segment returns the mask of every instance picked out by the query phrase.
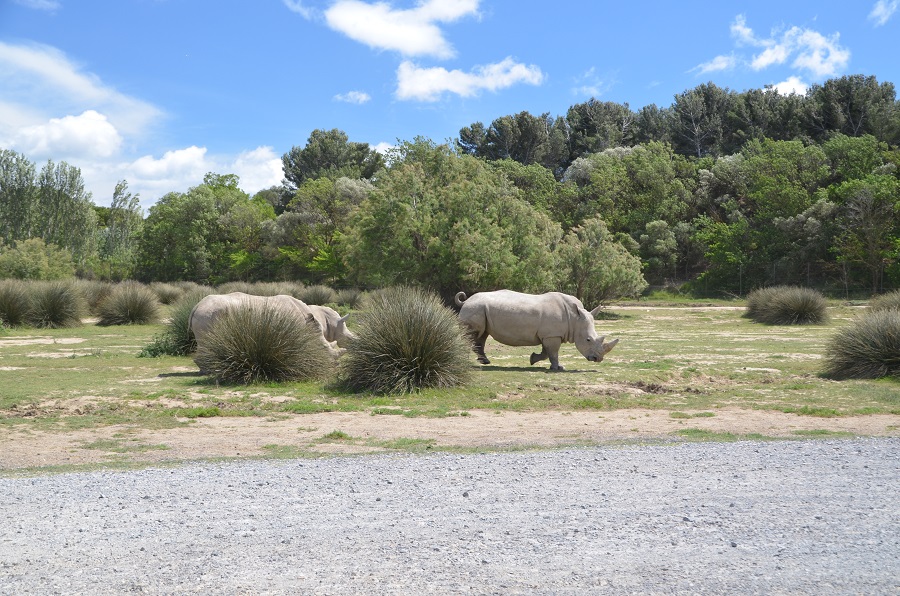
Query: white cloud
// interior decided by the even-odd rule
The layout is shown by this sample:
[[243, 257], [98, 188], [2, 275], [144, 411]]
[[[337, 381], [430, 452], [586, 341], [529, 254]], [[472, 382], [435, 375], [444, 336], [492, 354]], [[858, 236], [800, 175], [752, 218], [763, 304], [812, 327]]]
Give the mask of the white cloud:
[[869, 15], [868, 16], [869, 20], [874, 21], [876, 27], [885, 25], [888, 21], [900, 7], [900, 0], [878, 0], [873, 7]]
[[[794, 26], [786, 30], [773, 32], [771, 37], [767, 38], [758, 37], [751, 28], [747, 26], [744, 15], [738, 15], [730, 27], [732, 36], [738, 46], [750, 46], [762, 49], [748, 61], [753, 70], [762, 70], [773, 66], [782, 65], [793, 59], [790, 66], [807, 71], [817, 78], [821, 78], [835, 75], [845, 69], [850, 60], [850, 51], [839, 44], [839, 32], [828, 37], [814, 30]], [[706, 64], [712, 66], [718, 58]], [[891, 0], [896, 5], [900, 0]], [[707, 65], [701, 65], [698, 70]]]
[[850, 52], [838, 44], [839, 34], [835, 34], [829, 38], [824, 36], [817, 32], [809, 30], [801, 30], [797, 37], [797, 56], [793, 63], [795, 67], [807, 70], [821, 78], [835, 75], [847, 66], [850, 56]]
[[67, 156], [80, 155], [89, 158], [104, 158], [112, 156], [120, 149], [122, 138], [116, 129], [105, 116], [93, 110], [88, 110], [77, 116], [66, 116], [62, 118], [53, 118], [43, 124], [23, 127], [15, 133], [11, 144], [26, 155], [52, 156]]
[[358, 0], [339, 0], [325, 11], [325, 19], [329, 27], [375, 49], [396, 51], [407, 56], [431, 56], [439, 58], [449, 58], [455, 55], [453, 47], [445, 38], [437, 23], [451, 23], [467, 16], [476, 16], [480, 0], [422, 0], [414, 9], [394, 9], [390, 4], [383, 2], [372, 4]]
[[230, 167], [225, 167], [223, 171], [236, 174], [240, 179], [240, 188], [252, 195], [260, 190], [276, 185], [279, 185], [284, 177], [283, 164], [280, 156], [275, 153], [272, 147], [267, 146], [241, 153], [234, 161]]
[[465, 97], [473, 97], [483, 90], [495, 91], [520, 83], [539, 85], [546, 78], [538, 66], [518, 63], [508, 57], [501, 62], [477, 67], [470, 74], [456, 69], [449, 71], [441, 67], [421, 68], [408, 61], [402, 62], [397, 71], [398, 81], [397, 98], [404, 100], [436, 101], [446, 92], [452, 93]]
[[730, 28], [733, 37], [735, 37], [740, 45], [757, 45], [758, 43], [752, 30], [746, 26], [746, 19], [744, 15], [738, 15], [735, 19]]
[[185, 149], [174, 150], [165, 152], [161, 159], [157, 159], [148, 155], [140, 158], [131, 163], [128, 169], [132, 171], [137, 179], [142, 180], [151, 179], [158, 180], [163, 179], [182, 178], [186, 175], [192, 176], [201, 181], [206, 172], [207, 163], [205, 157], [208, 150], [204, 147], [191, 146]]
[[333, 99], [337, 101], [361, 105], [366, 103], [371, 100], [371, 96], [365, 92], [355, 91], [351, 91], [345, 94], [336, 94]]
[[54, 12], [60, 8], [61, 4], [56, 0], [15, 0], [15, 3], [25, 7], [50, 12]]
[[733, 69], [737, 62], [734, 56], [726, 55], [718, 55], [710, 61], [699, 65], [690, 71], [698, 71], [698, 75], [702, 75], [711, 72], [715, 72]]
[[381, 142], [374, 145], [370, 145], [370, 148], [382, 155], [386, 155], [388, 152], [396, 147], [396, 145], [392, 143], [385, 142]]
[[571, 90], [574, 95], [583, 97], [587, 96], [595, 98], [602, 96], [612, 85], [612, 82], [602, 79], [597, 75], [595, 67], [591, 67], [580, 76], [574, 79], [575, 85]]
[[[147, 102], [125, 95], [102, 83], [95, 75], [85, 72], [56, 48], [43, 45], [18, 45], [0, 41], [0, 84], [4, 97], [4, 109], [0, 111], [0, 138], [15, 137], [21, 128], [46, 124], [53, 118], [58, 118], [91, 110], [106, 117], [108, 121], [119, 133], [126, 136], [140, 134], [159, 121], [163, 112]], [[10, 117], [14, 114], [28, 116], [26, 120]]]
[[284, 5], [291, 11], [298, 14], [307, 19], [311, 19], [313, 14], [312, 9], [304, 6], [301, 0], [283, 0]]
[[809, 86], [796, 76], [791, 76], [786, 80], [773, 85], [773, 88], [778, 91], [779, 94], [784, 95], [796, 94], [799, 95], [805, 95]]

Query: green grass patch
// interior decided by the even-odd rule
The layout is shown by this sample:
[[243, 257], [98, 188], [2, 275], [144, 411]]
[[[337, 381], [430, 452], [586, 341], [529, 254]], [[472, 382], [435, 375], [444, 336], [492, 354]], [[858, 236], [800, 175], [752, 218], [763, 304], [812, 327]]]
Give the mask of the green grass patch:
[[163, 444], [152, 445], [138, 442], [137, 440], [115, 439], [104, 439], [82, 444], [80, 448], [87, 449], [105, 451], [116, 453], [141, 453], [156, 450], [167, 450], [171, 448]]
[[179, 408], [174, 410], [175, 414], [180, 417], [187, 418], [209, 418], [222, 416], [222, 412], [219, 407], [213, 406], [209, 406], [207, 407]]
[[809, 430], [798, 430], [792, 431], [792, 435], [804, 437], [821, 438], [846, 438], [853, 437], [855, 434], [844, 431], [835, 431], [824, 429], [813, 429]]
[[710, 412], [701, 412], [689, 413], [678, 411], [672, 411], [669, 415], [671, 418], [680, 419], [705, 418], [703, 417], [714, 417], [716, 413]]

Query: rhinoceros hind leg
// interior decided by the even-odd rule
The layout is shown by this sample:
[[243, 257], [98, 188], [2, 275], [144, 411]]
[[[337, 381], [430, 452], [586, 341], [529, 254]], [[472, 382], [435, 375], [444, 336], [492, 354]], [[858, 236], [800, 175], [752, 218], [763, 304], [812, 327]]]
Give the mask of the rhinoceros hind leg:
[[539, 361], [544, 360], [548, 358], [548, 356], [544, 350], [540, 353], [532, 353], [530, 357], [530, 364], [533, 365]]
[[477, 361], [481, 364], [485, 365], [490, 364], [490, 362], [485, 353], [485, 345], [488, 335], [486, 333], [482, 335], [474, 338], [473, 345], [473, 349], [477, 356]]

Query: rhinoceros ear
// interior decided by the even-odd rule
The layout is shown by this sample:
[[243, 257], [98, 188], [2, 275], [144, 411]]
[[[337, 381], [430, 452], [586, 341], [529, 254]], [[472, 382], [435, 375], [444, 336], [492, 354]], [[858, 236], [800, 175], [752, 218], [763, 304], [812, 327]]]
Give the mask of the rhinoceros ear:
[[345, 323], [348, 319], [350, 315], [349, 312], [348, 314], [344, 316], [339, 318], [337, 322], [338, 324], [343, 323]]
[[617, 344], [618, 344], [619, 340], [618, 338], [610, 342], [603, 344], [603, 353], [605, 354], [612, 350]]
[[592, 317], [596, 318], [597, 314], [598, 314], [602, 311], [603, 307], [602, 303], [601, 305], [596, 306], [593, 310], [589, 311], [592, 316]]

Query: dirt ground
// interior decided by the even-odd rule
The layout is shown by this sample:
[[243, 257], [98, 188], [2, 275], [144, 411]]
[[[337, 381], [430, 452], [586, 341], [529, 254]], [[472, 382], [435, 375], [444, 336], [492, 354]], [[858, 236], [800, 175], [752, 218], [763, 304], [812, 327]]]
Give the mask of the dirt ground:
[[395, 415], [373, 415], [365, 413], [332, 413], [293, 415], [274, 418], [202, 418], [184, 427], [156, 431], [117, 426], [61, 433], [16, 430], [0, 437], [0, 470], [8, 471], [25, 468], [93, 464], [121, 461], [148, 463], [215, 458], [242, 458], [284, 453], [359, 453], [383, 451], [402, 443], [430, 444], [434, 448], [455, 447], [493, 449], [678, 439], [678, 430], [693, 429], [739, 435], [755, 433], [769, 437], [794, 437], [830, 432], [845, 433], [856, 436], [900, 436], [900, 415], [883, 415], [825, 418], [737, 408], [719, 408], [710, 416], [691, 418], [673, 418], [668, 410], [621, 410], [606, 412], [546, 412], [524, 413], [473, 411], [466, 416], [442, 418], [411, 418]]

